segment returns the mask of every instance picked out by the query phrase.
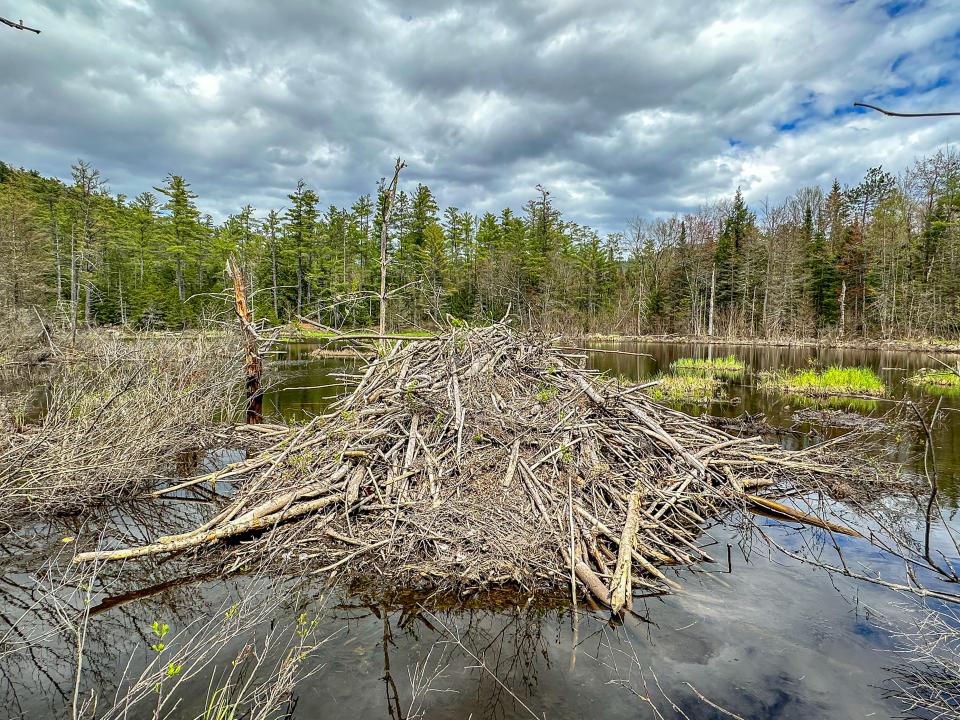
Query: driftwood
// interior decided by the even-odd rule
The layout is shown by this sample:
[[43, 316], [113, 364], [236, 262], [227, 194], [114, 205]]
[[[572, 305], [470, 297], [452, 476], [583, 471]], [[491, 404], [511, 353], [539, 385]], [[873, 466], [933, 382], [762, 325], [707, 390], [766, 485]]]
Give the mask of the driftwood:
[[[706, 518], [761, 502], [745, 490], [760, 487], [811, 487], [824, 478], [851, 477], [862, 470], [846, 454], [813, 451], [791, 452], [756, 438], [736, 438], [581, 367], [580, 359], [551, 348], [548, 341], [520, 335], [502, 323], [479, 329], [453, 329], [441, 337], [380, 344], [380, 354], [360, 370], [341, 376], [355, 388], [325, 414], [260, 454], [207, 478], [235, 480], [238, 491], [220, 514], [192, 532], [160, 538], [144, 546], [80, 553], [76, 561], [114, 560], [191, 550], [209, 552], [219, 548], [226, 569], [283, 563], [303, 571], [368, 576], [407, 587], [451, 590], [513, 585], [528, 591], [557, 590], [572, 583], [615, 611], [629, 607], [633, 592], [669, 591], [678, 587], [659, 567], [667, 564], [690, 565], [710, 558], [696, 543]], [[781, 515], [816, 525], [814, 516], [788, 515], [778, 504]], [[843, 533], [843, 528], [824, 522], [818, 526]]]

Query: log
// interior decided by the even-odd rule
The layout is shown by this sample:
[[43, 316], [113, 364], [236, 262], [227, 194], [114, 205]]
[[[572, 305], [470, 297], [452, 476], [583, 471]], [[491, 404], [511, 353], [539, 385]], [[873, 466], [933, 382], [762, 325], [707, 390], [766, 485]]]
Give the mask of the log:
[[577, 577], [585, 586], [593, 597], [609, 608], [611, 604], [610, 594], [607, 588], [601, 580], [587, 564], [578, 560], [575, 564], [575, 572]]
[[824, 520], [814, 515], [802, 512], [787, 505], [754, 495], [744, 494], [749, 503], [774, 513], [796, 521], [852, 537], [863, 538], [862, 534], [848, 527]]
[[627, 514], [619, 544], [617, 561], [610, 586], [610, 607], [613, 613], [619, 613], [632, 599], [632, 557], [634, 542], [637, 534], [640, 517], [640, 493], [634, 490], [629, 497]]

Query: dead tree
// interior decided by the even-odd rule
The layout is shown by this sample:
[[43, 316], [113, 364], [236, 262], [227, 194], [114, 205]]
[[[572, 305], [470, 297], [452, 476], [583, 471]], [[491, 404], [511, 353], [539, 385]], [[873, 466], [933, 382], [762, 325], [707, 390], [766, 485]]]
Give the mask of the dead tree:
[[245, 364], [246, 410], [246, 423], [255, 424], [262, 422], [263, 389], [261, 384], [262, 368], [259, 345], [260, 338], [253, 324], [252, 313], [247, 303], [242, 274], [235, 260], [231, 256], [227, 263], [227, 273], [233, 281], [235, 297], [235, 310], [239, 320], [244, 340]]
[[379, 323], [379, 331], [381, 335], [386, 335], [386, 309], [387, 293], [386, 288], [387, 266], [387, 250], [388, 228], [393, 209], [393, 205], [397, 188], [399, 175], [402, 169], [407, 165], [398, 157], [395, 164], [395, 172], [391, 183], [385, 191], [383, 201], [383, 209], [381, 217], [380, 260]]

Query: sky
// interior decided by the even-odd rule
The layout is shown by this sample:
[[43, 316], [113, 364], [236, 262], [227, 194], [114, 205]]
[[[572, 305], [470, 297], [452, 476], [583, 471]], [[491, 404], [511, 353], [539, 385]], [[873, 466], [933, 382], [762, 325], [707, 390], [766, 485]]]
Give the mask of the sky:
[[133, 195], [159, 184], [169, 172], [189, 180], [203, 210], [220, 219], [249, 202], [261, 211], [284, 206], [299, 177], [318, 192], [323, 205], [348, 206], [391, 171], [395, 156], [406, 160], [401, 187], [426, 183], [443, 204], [479, 212], [521, 207], [544, 184], [567, 219], [610, 232], [624, 229], [632, 218], [668, 215], [731, 196], [739, 186], [750, 204], [779, 201], [805, 184], [855, 183], [875, 164], [893, 172], [960, 140], [960, 118], [899, 119], [851, 107], [855, 100], [903, 111], [960, 110], [960, 2], [953, 0], [712, 1], [516, 0], [471, 3], [446, 0], [283, 2], [203, 0], [0, 0], [0, 15], [42, 29], [40, 36], [0, 26], [0, 160], [64, 178], [78, 157], [90, 161], [108, 179], [112, 191]]

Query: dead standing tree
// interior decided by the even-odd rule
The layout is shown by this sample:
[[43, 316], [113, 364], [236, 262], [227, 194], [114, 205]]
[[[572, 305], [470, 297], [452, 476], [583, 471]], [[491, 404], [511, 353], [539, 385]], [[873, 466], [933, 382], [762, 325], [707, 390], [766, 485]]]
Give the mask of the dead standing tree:
[[381, 219], [380, 257], [379, 323], [379, 334], [386, 335], [386, 309], [387, 293], [386, 288], [387, 266], [387, 251], [388, 229], [393, 210], [393, 206], [400, 172], [407, 165], [398, 157], [395, 163], [395, 169], [393, 178], [388, 188], [384, 191], [383, 208]]
[[247, 403], [246, 408], [246, 420], [248, 424], [256, 424], [262, 421], [263, 390], [261, 385], [262, 369], [262, 361], [259, 348], [260, 338], [253, 324], [252, 313], [247, 303], [242, 274], [235, 260], [232, 256], [228, 259], [226, 271], [233, 283], [235, 307], [244, 339], [245, 367], [245, 382]]

